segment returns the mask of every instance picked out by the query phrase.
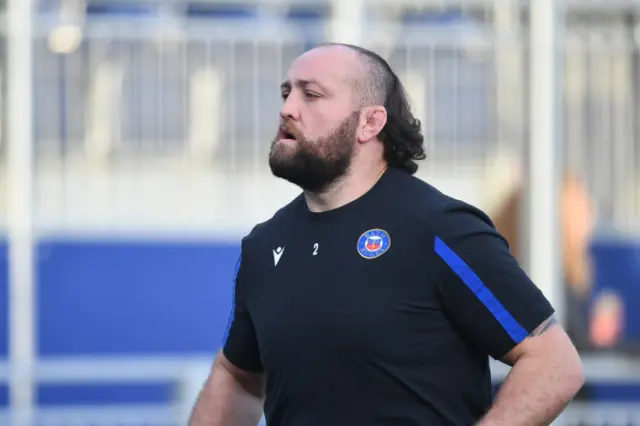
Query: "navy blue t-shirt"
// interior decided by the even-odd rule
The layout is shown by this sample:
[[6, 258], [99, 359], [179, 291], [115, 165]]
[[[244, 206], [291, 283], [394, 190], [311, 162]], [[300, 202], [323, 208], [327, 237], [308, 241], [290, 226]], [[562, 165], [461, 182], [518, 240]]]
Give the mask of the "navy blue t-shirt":
[[507, 243], [482, 211], [443, 194], [423, 181], [398, 169], [389, 169], [368, 193], [348, 205], [324, 213], [310, 213], [301, 195], [244, 238], [235, 283], [234, 306], [223, 348], [225, 356], [236, 366], [250, 372], [264, 372], [266, 379], [265, 415], [269, 426], [473, 425], [488, 410], [493, 400], [488, 356], [499, 360], [555, 311], [512, 256]]

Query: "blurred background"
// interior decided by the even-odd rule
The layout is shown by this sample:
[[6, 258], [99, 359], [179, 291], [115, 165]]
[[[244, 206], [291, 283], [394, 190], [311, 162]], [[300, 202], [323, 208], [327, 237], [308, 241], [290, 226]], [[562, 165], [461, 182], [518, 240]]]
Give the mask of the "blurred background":
[[[631, 0], [421, 0], [2, 0], [0, 20], [0, 228], [0, 365], [0, 426], [183, 425], [222, 340], [231, 301], [232, 273], [242, 236], [299, 193], [295, 187], [271, 177], [266, 156], [278, 122], [279, 86], [293, 58], [324, 40], [349, 42], [373, 49], [387, 58], [405, 83], [425, 133], [428, 156], [418, 175], [454, 196], [483, 208], [513, 245], [513, 253], [555, 305], [587, 365], [587, 385], [557, 424], [640, 426], [640, 2]], [[496, 387], [508, 370], [494, 363]]]

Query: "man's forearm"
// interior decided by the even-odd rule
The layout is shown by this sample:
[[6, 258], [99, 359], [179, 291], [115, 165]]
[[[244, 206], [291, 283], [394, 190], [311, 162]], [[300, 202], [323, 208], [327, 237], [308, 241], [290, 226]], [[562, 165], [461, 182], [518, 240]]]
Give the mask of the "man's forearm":
[[565, 363], [562, 358], [523, 356], [513, 367], [503, 384], [492, 407], [477, 426], [547, 426], [563, 411], [582, 385], [582, 370], [575, 365]]
[[260, 389], [254, 384], [243, 384], [227, 370], [216, 362], [212, 372], [201, 392], [196, 403], [189, 421], [189, 426], [256, 426], [262, 416], [263, 403], [260, 395]]

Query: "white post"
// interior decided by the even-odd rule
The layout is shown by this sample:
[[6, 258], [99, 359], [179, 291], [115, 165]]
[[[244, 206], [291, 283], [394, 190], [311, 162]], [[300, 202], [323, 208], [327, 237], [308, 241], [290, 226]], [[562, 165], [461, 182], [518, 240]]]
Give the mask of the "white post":
[[560, 103], [560, 89], [558, 85], [558, 58], [559, 52], [558, 33], [561, 4], [562, 0], [535, 0], [530, 3], [531, 28], [530, 41], [530, 139], [528, 173], [529, 192], [527, 225], [529, 238], [529, 272], [532, 278], [556, 308], [562, 322], [563, 289], [559, 219], [559, 191], [561, 171], [559, 129], [561, 112]]
[[35, 354], [34, 306], [34, 256], [32, 218], [33, 175], [32, 152], [33, 148], [32, 127], [32, 0], [7, 0], [7, 11], [8, 38], [7, 77], [8, 98], [7, 102], [8, 154], [8, 193], [9, 275], [9, 322], [10, 390], [11, 426], [29, 426], [33, 425], [34, 389], [33, 375]]
[[364, 0], [332, 0], [332, 17], [329, 24], [327, 37], [330, 42], [335, 42], [359, 45], [361, 41], [364, 12]]
[[498, 125], [498, 140], [500, 153], [507, 147], [512, 150], [514, 141], [521, 141], [523, 133], [515, 132], [510, 129], [523, 129], [524, 111], [520, 101], [525, 93], [524, 80], [523, 60], [520, 48], [522, 41], [519, 33], [522, 29], [521, 16], [522, 7], [519, 1], [493, 0], [494, 29], [496, 36], [495, 52], [496, 78], [500, 83], [496, 87], [496, 102]]

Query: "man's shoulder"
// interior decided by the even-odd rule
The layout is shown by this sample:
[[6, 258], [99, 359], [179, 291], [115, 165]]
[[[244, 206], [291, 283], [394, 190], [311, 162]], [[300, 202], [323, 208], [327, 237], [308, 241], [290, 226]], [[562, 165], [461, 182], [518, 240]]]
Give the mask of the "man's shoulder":
[[463, 202], [443, 192], [435, 186], [419, 177], [400, 171], [395, 171], [393, 177], [392, 184], [387, 187], [389, 196], [392, 197], [392, 204], [407, 213], [418, 218], [428, 220], [435, 215], [445, 212], [451, 204]]
[[284, 226], [290, 225], [297, 214], [300, 211], [301, 203], [303, 203], [303, 195], [300, 194], [287, 204], [278, 210], [268, 219], [255, 225], [252, 229], [243, 239], [244, 243], [252, 242], [262, 240], [275, 233], [281, 231]]
[[396, 200], [395, 206], [414, 218], [427, 224], [433, 229], [440, 228], [452, 219], [465, 218], [473, 222], [479, 221], [493, 226], [487, 214], [478, 207], [444, 192], [428, 182], [418, 177], [403, 173], [404, 177], [400, 175], [394, 180], [396, 184], [392, 191]]

